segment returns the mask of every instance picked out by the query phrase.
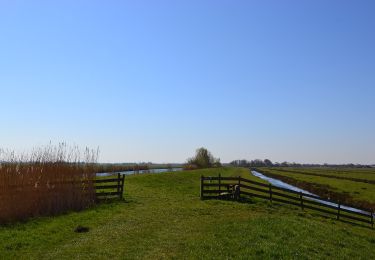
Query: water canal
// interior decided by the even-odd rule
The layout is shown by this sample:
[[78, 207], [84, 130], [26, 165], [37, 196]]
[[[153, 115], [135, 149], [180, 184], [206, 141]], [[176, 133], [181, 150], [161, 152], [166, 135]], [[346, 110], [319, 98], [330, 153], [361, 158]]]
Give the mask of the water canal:
[[[115, 174], [119, 173], [122, 175], [126, 175], [141, 174], [154, 174], [168, 172], [172, 172], [181, 171], [184, 169], [182, 168], [163, 168], [161, 169], [151, 169], [134, 171], [130, 171], [116, 172], [117, 173]], [[108, 176], [116, 173], [113, 173], [97, 173], [97, 176]]]
[[[284, 182], [280, 180], [274, 178], [268, 177], [263, 174], [253, 170], [251, 173], [252, 175], [268, 182], [276, 187], [287, 189], [297, 192], [300, 192], [318, 197], [320, 197], [318, 195], [314, 194], [302, 189]], [[319, 200], [321, 199], [317, 198], [304, 197], [304, 198], [316, 201], [326, 205], [335, 206], [333, 207], [338, 207], [338, 204], [333, 202], [328, 202], [324, 200]], [[341, 205], [340, 204], [341, 208], [356, 212], [367, 214], [371, 216], [370, 212], [351, 207], [349, 206]]]

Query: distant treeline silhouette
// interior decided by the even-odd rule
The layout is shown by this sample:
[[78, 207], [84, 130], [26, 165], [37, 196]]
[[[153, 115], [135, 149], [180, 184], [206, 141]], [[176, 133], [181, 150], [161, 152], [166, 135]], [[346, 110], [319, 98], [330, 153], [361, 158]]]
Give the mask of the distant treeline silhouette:
[[267, 159], [263, 160], [259, 159], [252, 160], [250, 161], [243, 159], [241, 160], [235, 160], [229, 163], [233, 166], [240, 167], [249, 167], [247, 168], [256, 167], [325, 167], [346, 168], [370, 168], [375, 167], [375, 165], [371, 165], [351, 164], [353, 163], [345, 164], [326, 164], [328, 163], [322, 164], [305, 164], [292, 162], [292, 163], [286, 161], [281, 163], [277, 162], [273, 163], [271, 160]]

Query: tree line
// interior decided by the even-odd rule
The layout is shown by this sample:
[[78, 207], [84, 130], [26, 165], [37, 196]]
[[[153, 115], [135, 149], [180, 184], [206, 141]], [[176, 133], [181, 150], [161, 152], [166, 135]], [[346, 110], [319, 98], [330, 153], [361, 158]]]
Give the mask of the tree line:
[[328, 163], [322, 164], [305, 164], [292, 162], [292, 163], [286, 161], [281, 163], [277, 162], [273, 163], [271, 160], [267, 159], [264, 160], [258, 159], [248, 161], [248, 160], [243, 159], [241, 160], [235, 160], [231, 162], [230, 161], [230, 165], [237, 167], [245, 167], [249, 168], [254, 167], [325, 167], [346, 168], [370, 168], [374, 166], [372, 165], [352, 164], [353, 163], [345, 164], [326, 164]]

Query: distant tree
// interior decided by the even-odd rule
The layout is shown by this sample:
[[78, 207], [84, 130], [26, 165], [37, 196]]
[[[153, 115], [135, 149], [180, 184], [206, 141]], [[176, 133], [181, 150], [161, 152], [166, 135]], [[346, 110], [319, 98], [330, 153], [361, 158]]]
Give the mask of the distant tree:
[[188, 159], [187, 164], [185, 168], [202, 168], [219, 167], [221, 166], [220, 159], [218, 158], [214, 158], [212, 154], [205, 148], [204, 149], [203, 147], [196, 150], [196, 153], [194, 157]]
[[266, 166], [264, 162], [262, 161], [264, 160], [256, 159], [254, 161], [253, 159], [250, 163], [250, 166], [253, 167], [262, 167]]
[[235, 160], [230, 163], [232, 165], [236, 167], [250, 167], [250, 162], [246, 160], [242, 159], [244, 160]]
[[166, 169], [168, 169], [168, 171], [172, 171], [173, 168], [171, 164], [169, 163], [167, 164], [166, 165]]
[[213, 168], [214, 167], [221, 167], [222, 165], [220, 161], [220, 158], [214, 158]]
[[272, 161], [268, 159], [265, 159], [264, 162], [265, 166], [270, 167], [274, 166], [273, 165]]
[[289, 165], [289, 163], [285, 161], [286, 162], [281, 163], [281, 166], [284, 167], [288, 167]]
[[301, 167], [302, 165], [298, 163], [294, 162], [290, 164], [289, 165], [289, 166], [294, 167]]

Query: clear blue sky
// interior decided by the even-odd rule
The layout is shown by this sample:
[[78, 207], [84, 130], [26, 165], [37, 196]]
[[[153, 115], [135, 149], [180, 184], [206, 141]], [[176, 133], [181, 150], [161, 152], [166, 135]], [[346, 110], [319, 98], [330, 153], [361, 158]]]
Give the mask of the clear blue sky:
[[273, 161], [286, 161], [328, 163], [375, 163], [375, 1], [192, 1], [6, 1], [0, 1], [0, 109], [1, 113], [0, 146], [21, 151], [52, 142], [64, 141], [82, 146], [100, 147], [102, 162], [146, 161], [161, 162], [183, 162], [199, 147], [204, 146], [224, 162], [239, 159], [269, 158]]

